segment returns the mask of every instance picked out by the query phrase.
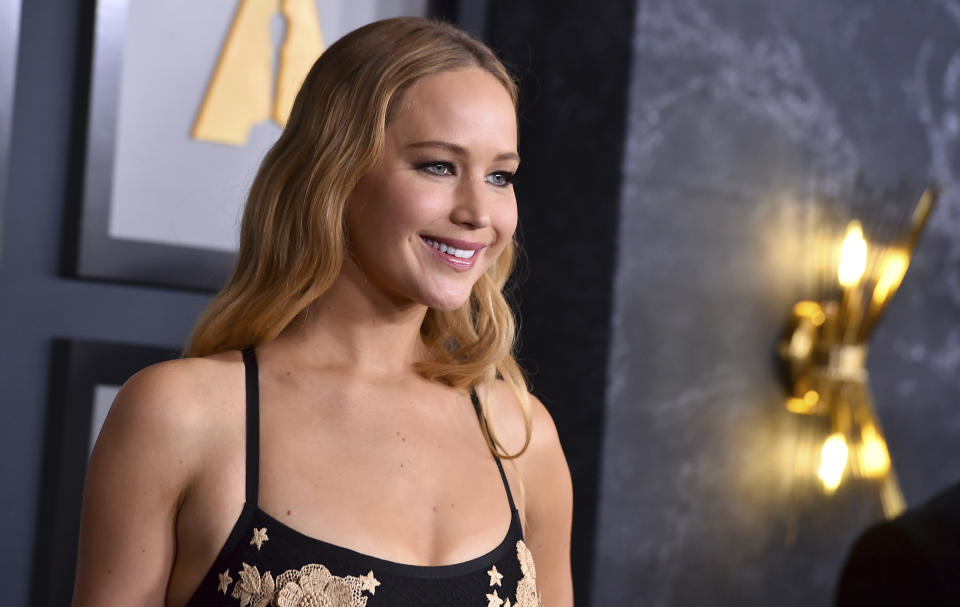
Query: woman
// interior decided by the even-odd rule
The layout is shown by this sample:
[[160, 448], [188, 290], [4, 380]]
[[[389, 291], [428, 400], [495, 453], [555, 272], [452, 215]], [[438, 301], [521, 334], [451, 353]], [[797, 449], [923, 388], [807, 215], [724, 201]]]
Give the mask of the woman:
[[199, 321], [183, 359], [149, 367], [130, 380], [118, 395], [91, 456], [84, 499], [75, 605], [390, 605], [524, 606], [573, 604], [569, 551], [572, 496], [569, 474], [550, 415], [530, 394], [513, 356], [514, 320], [501, 292], [512, 266], [517, 210], [511, 181], [518, 165], [515, 84], [488, 48], [453, 27], [411, 17], [373, 23], [348, 35], [326, 50], [306, 78], [284, 132], [261, 166], [247, 200], [236, 272]]

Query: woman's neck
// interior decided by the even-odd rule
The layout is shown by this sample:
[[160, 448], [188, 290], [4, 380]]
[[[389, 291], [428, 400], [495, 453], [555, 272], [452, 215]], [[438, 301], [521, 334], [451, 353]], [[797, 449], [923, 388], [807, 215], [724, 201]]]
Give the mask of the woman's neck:
[[394, 377], [408, 375], [412, 372], [414, 363], [424, 359], [426, 349], [420, 336], [420, 330], [428, 307], [415, 302], [394, 300], [375, 288], [350, 260], [345, 260], [343, 271], [330, 288], [295, 318], [276, 340], [276, 344], [300, 351], [304, 364], [311, 366], [349, 368], [360, 375], [378, 377]]

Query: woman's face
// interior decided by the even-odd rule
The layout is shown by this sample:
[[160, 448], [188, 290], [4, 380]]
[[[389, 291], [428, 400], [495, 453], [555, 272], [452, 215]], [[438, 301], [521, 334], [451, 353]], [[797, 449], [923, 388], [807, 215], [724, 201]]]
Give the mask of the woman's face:
[[460, 307], [467, 299], [475, 282], [494, 262], [513, 237], [518, 217], [512, 180], [519, 163], [515, 112], [511, 97], [499, 80], [481, 68], [467, 68], [424, 76], [408, 88], [386, 129], [384, 156], [379, 164], [361, 180], [348, 200], [347, 215], [350, 254], [370, 281], [395, 302], [418, 302], [432, 308], [450, 310]]

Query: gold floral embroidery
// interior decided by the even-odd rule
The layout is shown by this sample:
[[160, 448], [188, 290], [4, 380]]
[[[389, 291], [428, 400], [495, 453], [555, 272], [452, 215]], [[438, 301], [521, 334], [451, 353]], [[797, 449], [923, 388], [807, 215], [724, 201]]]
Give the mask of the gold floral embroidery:
[[263, 543], [264, 543], [270, 539], [267, 536], [267, 530], [264, 526], [264, 528], [254, 528], [253, 533], [253, 537], [250, 542], [250, 545], [256, 545], [258, 552], [261, 548]]
[[240, 607], [247, 607], [251, 605], [255, 607], [264, 607], [270, 602], [274, 592], [275, 584], [273, 577], [268, 570], [261, 578], [257, 567], [242, 563], [243, 571], [239, 572], [240, 579], [234, 586], [231, 596], [240, 600]]
[[503, 575], [497, 571], [495, 564], [487, 573], [490, 577], [490, 586], [502, 586], [501, 582]]
[[219, 575], [218, 591], [220, 591], [225, 595], [227, 592], [229, 586], [233, 581], [232, 577], [229, 574], [229, 568]]
[[368, 597], [362, 594], [368, 590], [371, 595], [375, 593], [375, 589], [380, 583], [371, 571], [365, 576], [360, 577], [354, 576], [339, 577], [332, 575], [325, 566], [317, 564], [309, 564], [298, 570], [289, 570], [277, 577], [278, 592], [276, 598], [277, 607], [366, 607]]
[[232, 597], [240, 600], [240, 607], [265, 607], [270, 604], [280, 607], [365, 607], [368, 599], [363, 593], [368, 591], [372, 596], [380, 583], [371, 571], [365, 576], [353, 576], [339, 577], [332, 575], [325, 566], [317, 564], [306, 565], [299, 570], [287, 570], [274, 579], [269, 571], [261, 575], [256, 567], [243, 563], [243, 570], [240, 574], [240, 579], [234, 586]]
[[376, 587], [380, 585], [380, 582], [375, 578], [372, 569], [367, 575], [359, 578], [364, 590], [369, 590], [372, 596], [373, 594], [374, 596]]
[[[516, 543], [517, 555], [523, 576], [518, 582], [513, 603], [508, 598], [503, 603], [503, 607], [542, 607], [541, 599], [536, 587], [536, 572], [532, 554], [521, 539]], [[491, 602], [488, 607], [493, 604], [490, 594], [486, 596]]]

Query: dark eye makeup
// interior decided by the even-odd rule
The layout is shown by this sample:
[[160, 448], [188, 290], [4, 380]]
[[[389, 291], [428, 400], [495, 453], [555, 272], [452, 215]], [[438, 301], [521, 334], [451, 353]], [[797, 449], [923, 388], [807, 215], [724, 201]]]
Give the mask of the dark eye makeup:
[[505, 187], [514, 183], [516, 179], [516, 173], [507, 171], [498, 171], [490, 174], [486, 179], [487, 181], [496, 186]]
[[[416, 169], [437, 176], [452, 176], [457, 174], [456, 169], [453, 163], [447, 161], [431, 160], [414, 165]], [[516, 179], [516, 173], [509, 171], [495, 171], [483, 179], [492, 185], [499, 187], [505, 187], [514, 183]]]
[[438, 161], [434, 160], [417, 164], [415, 168], [419, 170], [425, 171], [431, 174], [440, 176], [451, 175], [455, 175], [456, 173], [454, 166], [452, 163], [445, 161]]

